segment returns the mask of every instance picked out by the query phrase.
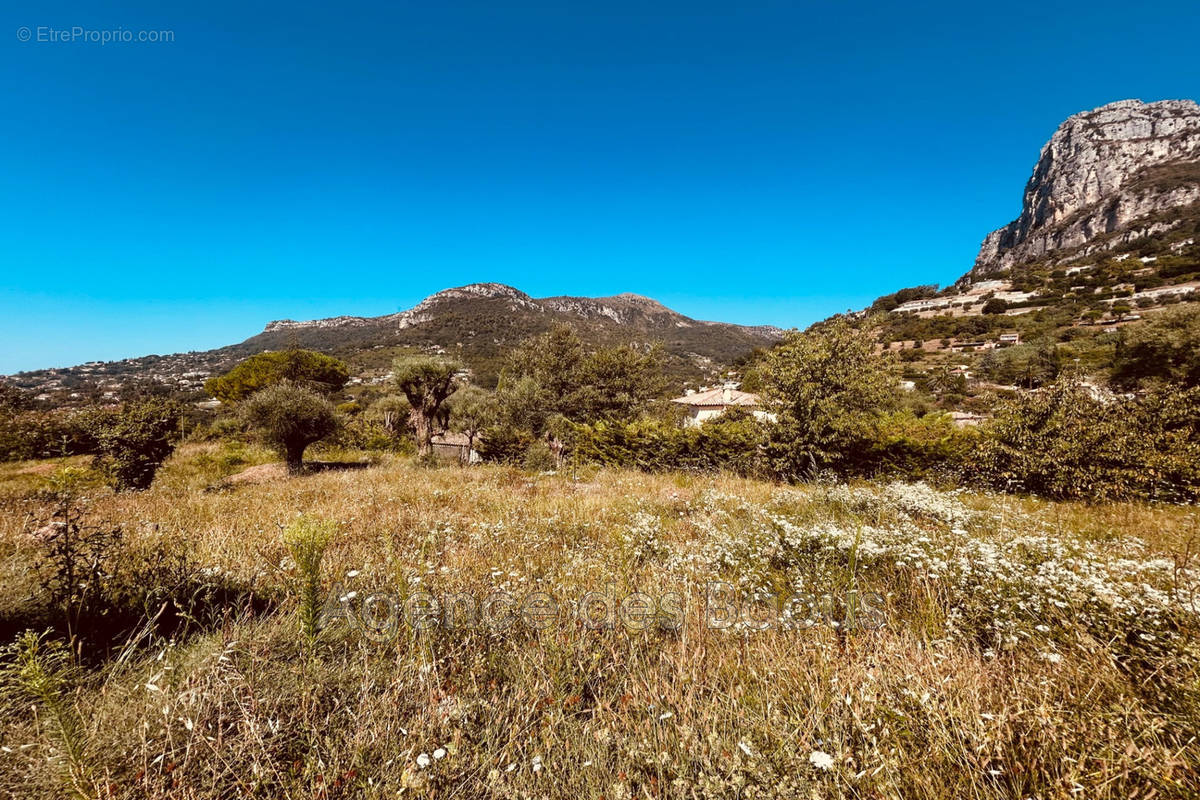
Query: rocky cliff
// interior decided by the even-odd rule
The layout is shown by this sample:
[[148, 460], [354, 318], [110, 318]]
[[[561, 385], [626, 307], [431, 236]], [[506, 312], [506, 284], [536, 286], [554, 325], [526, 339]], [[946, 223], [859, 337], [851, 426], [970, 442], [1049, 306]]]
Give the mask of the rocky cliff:
[[1045, 145], [1025, 190], [1021, 216], [985, 238], [971, 275], [985, 276], [1005, 268], [1044, 259], [1087, 254], [1165, 231], [1200, 212], [1200, 106], [1192, 101], [1165, 101], [1149, 103], [1126, 99], [1069, 117]]

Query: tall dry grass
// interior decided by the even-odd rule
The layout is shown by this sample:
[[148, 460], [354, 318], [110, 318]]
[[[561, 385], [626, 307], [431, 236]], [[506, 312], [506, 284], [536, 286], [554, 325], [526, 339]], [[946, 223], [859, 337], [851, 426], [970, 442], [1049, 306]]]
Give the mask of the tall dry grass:
[[[205, 576], [285, 600], [277, 607], [238, 606], [169, 638], [151, 634], [86, 672], [70, 695], [82, 725], [97, 796], [171, 798], [262, 797], [929, 797], [1188, 797], [1200, 786], [1198, 678], [1190, 548], [1198, 532], [1195, 510], [1174, 507], [1086, 506], [898, 487], [790, 488], [720, 476], [650, 475], [610, 470], [539, 476], [501, 467], [431, 469], [392, 459], [370, 469], [203, 490], [229, 471], [199, 457], [213, 448], [181, 452], [148, 493], [92, 495], [84, 511], [96, 525], [121, 525], [130, 554], [179, 548]], [[297, 632], [296, 561], [283, 532], [300, 514], [336, 526], [320, 565], [334, 608], [354, 608], [380, 586], [407, 600], [422, 592], [553, 596], [563, 612], [543, 631], [518, 623], [507, 630], [400, 627], [382, 642], [340, 619], [325, 626], [311, 646]], [[39, 711], [14, 701], [0, 715], [0, 791], [23, 797], [57, 797], [62, 785], [50, 765], [56, 746]], [[17, 619], [35, 603], [38, 498], [13, 492], [0, 519], [0, 598], [4, 615]], [[679, 625], [590, 629], [572, 614], [574, 600], [608, 590], [682, 597]], [[723, 580], [749, 599], [745, 621], [769, 621], [716, 630], [704, 620], [704, 584]], [[848, 591], [879, 594], [884, 626], [846, 625]], [[769, 594], [830, 596], [808, 608], [770, 606]], [[995, 585], [971, 583], [987, 565]]]

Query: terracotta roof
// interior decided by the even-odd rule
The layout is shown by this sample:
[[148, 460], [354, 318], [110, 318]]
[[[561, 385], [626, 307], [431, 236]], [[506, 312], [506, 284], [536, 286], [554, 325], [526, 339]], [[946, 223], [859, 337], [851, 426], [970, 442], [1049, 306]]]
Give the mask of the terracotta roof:
[[758, 395], [737, 390], [718, 387], [704, 391], [698, 392], [673, 399], [671, 402], [694, 406], [745, 406], [750, 407], [762, 405]]

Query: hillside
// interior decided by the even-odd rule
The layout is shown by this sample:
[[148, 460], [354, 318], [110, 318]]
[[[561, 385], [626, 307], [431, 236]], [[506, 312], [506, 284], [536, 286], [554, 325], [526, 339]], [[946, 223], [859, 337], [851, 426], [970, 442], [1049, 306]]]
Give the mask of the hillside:
[[504, 284], [483, 283], [442, 290], [407, 311], [376, 317], [343, 316], [309, 321], [281, 320], [269, 322], [262, 332], [239, 343], [208, 351], [144, 357], [113, 362], [93, 362], [73, 367], [25, 372], [9, 377], [10, 383], [35, 392], [46, 403], [68, 403], [92, 399], [118, 399], [134, 385], [149, 384], [199, 396], [204, 379], [257, 352], [297, 346], [330, 353], [346, 360], [362, 383], [380, 379], [397, 353], [408, 350], [447, 353], [462, 359], [473, 372], [477, 382], [487, 386], [495, 383], [503, 354], [522, 341], [560, 324], [571, 325], [588, 345], [662, 342], [667, 355], [669, 372], [678, 382], [711, 378], [751, 352], [779, 340], [782, 330], [768, 326], [745, 326], [692, 319], [648, 298], [630, 293], [600, 298], [559, 296], [538, 299]]
[[1064, 363], [1078, 363], [1089, 373], [1101, 375], [1110, 369], [1125, 328], [1139, 325], [1172, 306], [1200, 301], [1200, 106], [1190, 101], [1141, 102], [1129, 99], [1075, 115], [1063, 122], [1042, 150], [1025, 189], [1019, 218], [986, 236], [974, 266], [951, 286], [939, 290], [935, 285], [908, 288], [879, 299], [858, 317], [876, 328], [881, 349], [895, 351], [907, 365], [905, 375], [919, 385], [930, 372], [949, 368], [1000, 388], [1035, 385]]

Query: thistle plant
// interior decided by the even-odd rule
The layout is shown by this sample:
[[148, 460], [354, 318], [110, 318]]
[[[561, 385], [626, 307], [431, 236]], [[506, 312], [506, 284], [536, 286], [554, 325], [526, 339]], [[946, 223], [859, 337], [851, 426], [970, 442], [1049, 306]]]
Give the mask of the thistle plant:
[[284, 531], [283, 538], [299, 574], [299, 623], [301, 634], [311, 646], [320, 631], [320, 620], [322, 608], [321, 585], [321, 562], [337, 526], [334, 522], [302, 516], [293, 521]]
[[62, 778], [67, 790], [78, 797], [88, 797], [90, 780], [86, 759], [87, 745], [83, 722], [71, 698], [72, 670], [68, 649], [61, 644], [29, 629], [5, 647], [0, 668], [0, 680], [5, 692], [24, 696], [33, 701], [47, 720], [49, 732], [57, 748], [54, 761], [61, 768]]

